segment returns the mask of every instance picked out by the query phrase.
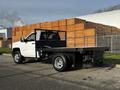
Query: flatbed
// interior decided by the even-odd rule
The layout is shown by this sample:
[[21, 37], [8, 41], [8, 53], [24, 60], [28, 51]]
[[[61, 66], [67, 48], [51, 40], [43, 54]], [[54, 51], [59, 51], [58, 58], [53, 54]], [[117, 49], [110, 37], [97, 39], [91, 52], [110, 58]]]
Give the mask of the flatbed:
[[91, 51], [89, 50], [98, 51], [96, 50], [102, 51], [110, 49], [107, 47], [76, 47], [72, 48], [71, 46], [71, 48], [67, 47], [58, 47], [56, 48], [45, 48], [44, 47], [43, 52], [81, 52], [81, 53], [85, 51]]

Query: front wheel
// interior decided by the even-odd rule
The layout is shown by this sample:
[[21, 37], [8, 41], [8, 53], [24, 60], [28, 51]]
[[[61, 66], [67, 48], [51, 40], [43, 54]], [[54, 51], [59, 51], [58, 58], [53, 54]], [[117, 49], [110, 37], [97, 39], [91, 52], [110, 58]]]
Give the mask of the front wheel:
[[22, 64], [24, 60], [24, 59], [21, 54], [20, 51], [15, 51], [13, 54], [13, 58], [15, 63], [18, 64]]

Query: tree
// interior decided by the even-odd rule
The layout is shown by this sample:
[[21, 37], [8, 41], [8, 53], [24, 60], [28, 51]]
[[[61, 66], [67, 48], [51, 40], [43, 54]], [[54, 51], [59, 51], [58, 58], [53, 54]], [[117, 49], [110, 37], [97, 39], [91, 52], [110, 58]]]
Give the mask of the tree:
[[13, 26], [14, 22], [16, 19], [20, 19], [20, 17], [19, 17], [17, 12], [13, 11], [14, 12], [3, 9], [0, 9], [0, 25], [7, 26], [5, 27], [9, 27]]

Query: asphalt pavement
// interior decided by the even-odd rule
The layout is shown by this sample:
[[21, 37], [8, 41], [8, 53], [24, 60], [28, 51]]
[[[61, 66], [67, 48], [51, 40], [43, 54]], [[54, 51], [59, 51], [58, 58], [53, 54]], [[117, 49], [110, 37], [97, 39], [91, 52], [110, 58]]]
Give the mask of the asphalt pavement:
[[54, 70], [52, 64], [51, 64], [47, 62], [37, 62], [33, 61], [33, 59], [27, 61], [26, 63], [22, 64], [15, 64], [13, 61], [12, 57], [9, 55], [0, 55], [0, 90], [120, 90], [120, 68], [113, 67], [113, 64], [112, 67], [110, 65], [101, 67], [90, 67], [88, 66], [87, 68], [83, 67], [82, 69], [75, 69], [64, 72], [58, 72]]
[[60, 74], [61, 77], [62, 73], [58, 72], [53, 69], [51, 64], [47, 64], [39, 62], [29, 62], [24, 64], [18, 65], [14, 63], [11, 56], [2, 56], [1, 54], [0, 59], [0, 90], [93, 90], [95, 89], [84, 85], [81, 85], [77, 83], [70, 81], [69, 81], [55, 77], [53, 76], [59, 74]]

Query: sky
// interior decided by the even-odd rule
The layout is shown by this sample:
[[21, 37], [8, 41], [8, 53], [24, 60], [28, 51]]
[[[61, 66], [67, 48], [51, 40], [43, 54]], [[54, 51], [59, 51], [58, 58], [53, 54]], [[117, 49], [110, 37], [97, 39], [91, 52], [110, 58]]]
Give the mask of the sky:
[[105, 8], [119, 4], [120, 4], [120, 0], [0, 0], [0, 8], [1, 8], [10, 12], [17, 12], [20, 18], [22, 18], [23, 22], [26, 24], [35, 23], [45, 21], [57, 20], [67, 18], [76, 17], [89, 14], [99, 9], [101, 9]]

